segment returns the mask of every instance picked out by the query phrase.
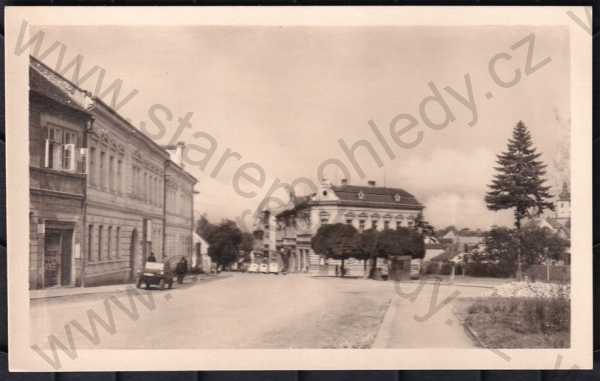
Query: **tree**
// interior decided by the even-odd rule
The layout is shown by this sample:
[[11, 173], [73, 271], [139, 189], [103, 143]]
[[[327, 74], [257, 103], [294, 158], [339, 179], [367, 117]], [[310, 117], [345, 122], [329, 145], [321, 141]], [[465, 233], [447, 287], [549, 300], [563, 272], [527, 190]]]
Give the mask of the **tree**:
[[413, 258], [423, 258], [425, 254], [425, 247], [423, 237], [421, 234], [412, 229], [404, 227], [401, 227], [395, 230], [384, 230], [380, 232], [376, 247], [376, 251], [379, 257], [391, 258], [397, 256], [410, 256]]
[[206, 214], [204, 214], [200, 216], [196, 222], [196, 233], [202, 237], [206, 239], [217, 226], [217, 225], [210, 222], [207, 217]]
[[377, 252], [376, 250], [379, 233], [375, 228], [370, 228], [356, 235], [354, 240], [353, 257], [359, 259], [363, 260], [364, 273], [367, 274], [367, 263], [370, 263], [368, 274], [371, 278], [376, 265]]
[[242, 233], [234, 221], [224, 220], [213, 229], [212, 228], [206, 239], [210, 245], [208, 250], [208, 254], [213, 261], [222, 266], [226, 266], [236, 261], [239, 256], [239, 250], [242, 239]]
[[493, 227], [485, 236], [484, 241], [486, 249], [484, 253], [473, 258], [475, 260], [480, 262], [485, 261], [490, 261], [498, 264], [500, 272], [513, 273], [518, 270], [517, 256], [520, 251], [522, 254], [522, 261], [527, 265], [541, 264], [547, 259], [559, 260], [565, 254], [566, 250], [569, 245], [567, 241], [548, 229], [532, 225], [529, 225], [522, 228], [522, 235], [517, 235], [517, 230], [504, 227]]
[[321, 226], [315, 235], [311, 240], [311, 245], [314, 251], [323, 255], [329, 258], [337, 259], [341, 260], [341, 275], [343, 276], [345, 271], [344, 264], [345, 259], [352, 257], [353, 253], [353, 249], [357, 233], [357, 231], [352, 225], [337, 223], [335, 224], [326, 224]]
[[498, 167], [494, 167], [497, 173], [491, 183], [485, 199], [488, 209], [495, 211], [506, 209], [514, 209], [515, 225], [517, 229], [521, 229], [521, 221], [528, 216], [537, 216], [547, 209], [554, 210], [553, 203], [548, 200], [552, 197], [549, 191], [550, 187], [545, 185], [544, 175], [546, 166], [538, 159], [542, 154], [536, 152], [530, 133], [525, 125], [520, 120], [513, 131], [512, 138], [508, 140], [507, 150], [497, 156]]
[[[493, 211], [508, 209], [513, 209], [517, 239], [522, 240], [521, 227], [522, 220], [526, 217], [534, 217], [540, 215], [545, 209], [553, 210], [554, 208], [549, 191], [550, 187], [545, 185], [546, 166], [539, 159], [542, 153], [537, 153], [530, 134], [523, 122], [519, 121], [513, 131], [512, 137], [508, 141], [507, 150], [497, 156], [496, 174], [493, 179], [485, 198], [487, 208]], [[520, 277], [521, 255], [521, 244], [517, 249], [517, 277]]]
[[434, 236], [435, 234], [435, 230], [433, 226], [427, 221], [425, 219], [422, 212], [419, 212], [414, 221], [414, 228], [418, 231], [425, 236]]

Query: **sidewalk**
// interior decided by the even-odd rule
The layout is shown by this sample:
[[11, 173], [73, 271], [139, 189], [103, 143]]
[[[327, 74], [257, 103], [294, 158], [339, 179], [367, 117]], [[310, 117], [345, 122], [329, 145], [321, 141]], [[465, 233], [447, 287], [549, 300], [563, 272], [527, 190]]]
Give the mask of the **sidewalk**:
[[[128, 288], [135, 287], [135, 283], [124, 283], [120, 284], [90, 287], [58, 287], [45, 289], [29, 290], [30, 300], [36, 300], [50, 298], [54, 298], [85, 295], [116, 293], [126, 291]], [[219, 275], [211, 274], [191, 274], [186, 277], [186, 280], [194, 283], [203, 280], [212, 279], [220, 276]]]
[[498, 286], [512, 282], [515, 279], [509, 278], [501, 278], [475, 277], [456, 275], [452, 281], [449, 275], [437, 275], [433, 276], [425, 276], [420, 279], [401, 281], [398, 283], [413, 283], [417, 284], [421, 283], [426, 284], [437, 284], [450, 286], [473, 287], [492, 289]]
[[[476, 283], [467, 283], [467, 288], [462, 288], [455, 283], [446, 287], [434, 287], [435, 282], [424, 282], [420, 293], [411, 297], [409, 289], [405, 290], [407, 294], [403, 296], [398, 294], [394, 295], [371, 348], [472, 348], [478, 346], [465, 330], [460, 319], [454, 314], [454, 305], [458, 300], [458, 296], [475, 297], [485, 294], [492, 285], [476, 285]], [[415, 291], [419, 289], [418, 281], [413, 282]]]

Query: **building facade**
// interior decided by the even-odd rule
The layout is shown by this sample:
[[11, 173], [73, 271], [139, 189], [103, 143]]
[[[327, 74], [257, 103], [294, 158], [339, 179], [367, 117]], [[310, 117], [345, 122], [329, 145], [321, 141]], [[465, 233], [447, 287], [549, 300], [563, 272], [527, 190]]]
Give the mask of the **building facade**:
[[86, 180], [84, 165], [79, 154], [84, 144], [85, 133], [92, 119], [91, 114], [72, 98], [80, 98], [81, 104], [85, 104], [86, 94], [73, 87], [62, 88], [47, 79], [39, 67], [30, 66], [29, 117], [30, 225], [29, 288], [41, 288], [59, 286], [73, 286], [81, 284], [81, 253], [83, 242], [83, 209], [85, 200]]
[[184, 256], [190, 265], [193, 263], [193, 234], [194, 226], [193, 213], [194, 207], [193, 203], [194, 187], [197, 182], [196, 179], [184, 170], [183, 153], [185, 146], [183, 143], [179, 143], [173, 147], [165, 147], [169, 153], [171, 159], [166, 163], [165, 170], [165, 202], [164, 214], [165, 222], [165, 240], [163, 253], [165, 257]]
[[198, 182], [178, 164], [172, 161], [170, 153], [136, 128], [101, 100], [92, 96], [32, 57], [30, 68], [30, 160], [31, 206], [30, 289], [57, 286], [91, 286], [132, 281], [151, 253], [159, 260], [178, 254], [192, 260], [193, 205], [194, 185]]
[[[256, 229], [261, 231], [263, 252], [262, 257], [275, 258], [291, 272], [318, 272], [329, 271], [330, 265], [336, 265], [336, 261], [323, 258], [312, 250], [310, 241], [322, 224], [344, 223], [352, 225], [359, 231], [373, 228], [380, 230], [414, 226], [415, 220], [424, 208], [414, 196], [402, 189], [397, 188], [377, 187], [375, 182], [370, 181], [368, 186], [349, 185], [345, 180], [337, 187], [325, 180], [320, 183], [319, 191], [311, 196], [300, 197], [290, 196], [290, 204], [283, 210], [276, 211], [264, 210]], [[354, 269], [362, 271], [363, 264], [349, 259], [347, 266], [351, 271]], [[258, 244], [255, 251], [259, 249]]]

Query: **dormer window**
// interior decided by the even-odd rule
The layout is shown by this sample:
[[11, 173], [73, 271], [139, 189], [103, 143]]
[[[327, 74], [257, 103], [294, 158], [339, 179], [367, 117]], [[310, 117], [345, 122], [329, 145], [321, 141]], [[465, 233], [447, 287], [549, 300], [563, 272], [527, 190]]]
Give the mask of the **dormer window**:
[[397, 202], [400, 202], [402, 200], [402, 196], [399, 194], [397, 192], [394, 196], [394, 200]]
[[361, 190], [358, 194], [358, 199], [363, 200], [365, 196], [363, 192]]

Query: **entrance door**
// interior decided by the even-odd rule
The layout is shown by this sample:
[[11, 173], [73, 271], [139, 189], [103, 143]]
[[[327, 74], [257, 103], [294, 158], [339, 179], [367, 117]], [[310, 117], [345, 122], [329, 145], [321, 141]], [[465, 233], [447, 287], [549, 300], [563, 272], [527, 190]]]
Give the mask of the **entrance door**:
[[60, 283], [62, 286], [66, 286], [70, 285], [71, 281], [72, 252], [72, 231], [62, 231], [61, 234], [62, 248], [61, 261], [61, 272]]
[[48, 231], [47, 230], [45, 238], [44, 267], [44, 287], [58, 286], [60, 279], [61, 260], [62, 242], [62, 237], [61, 233]]

